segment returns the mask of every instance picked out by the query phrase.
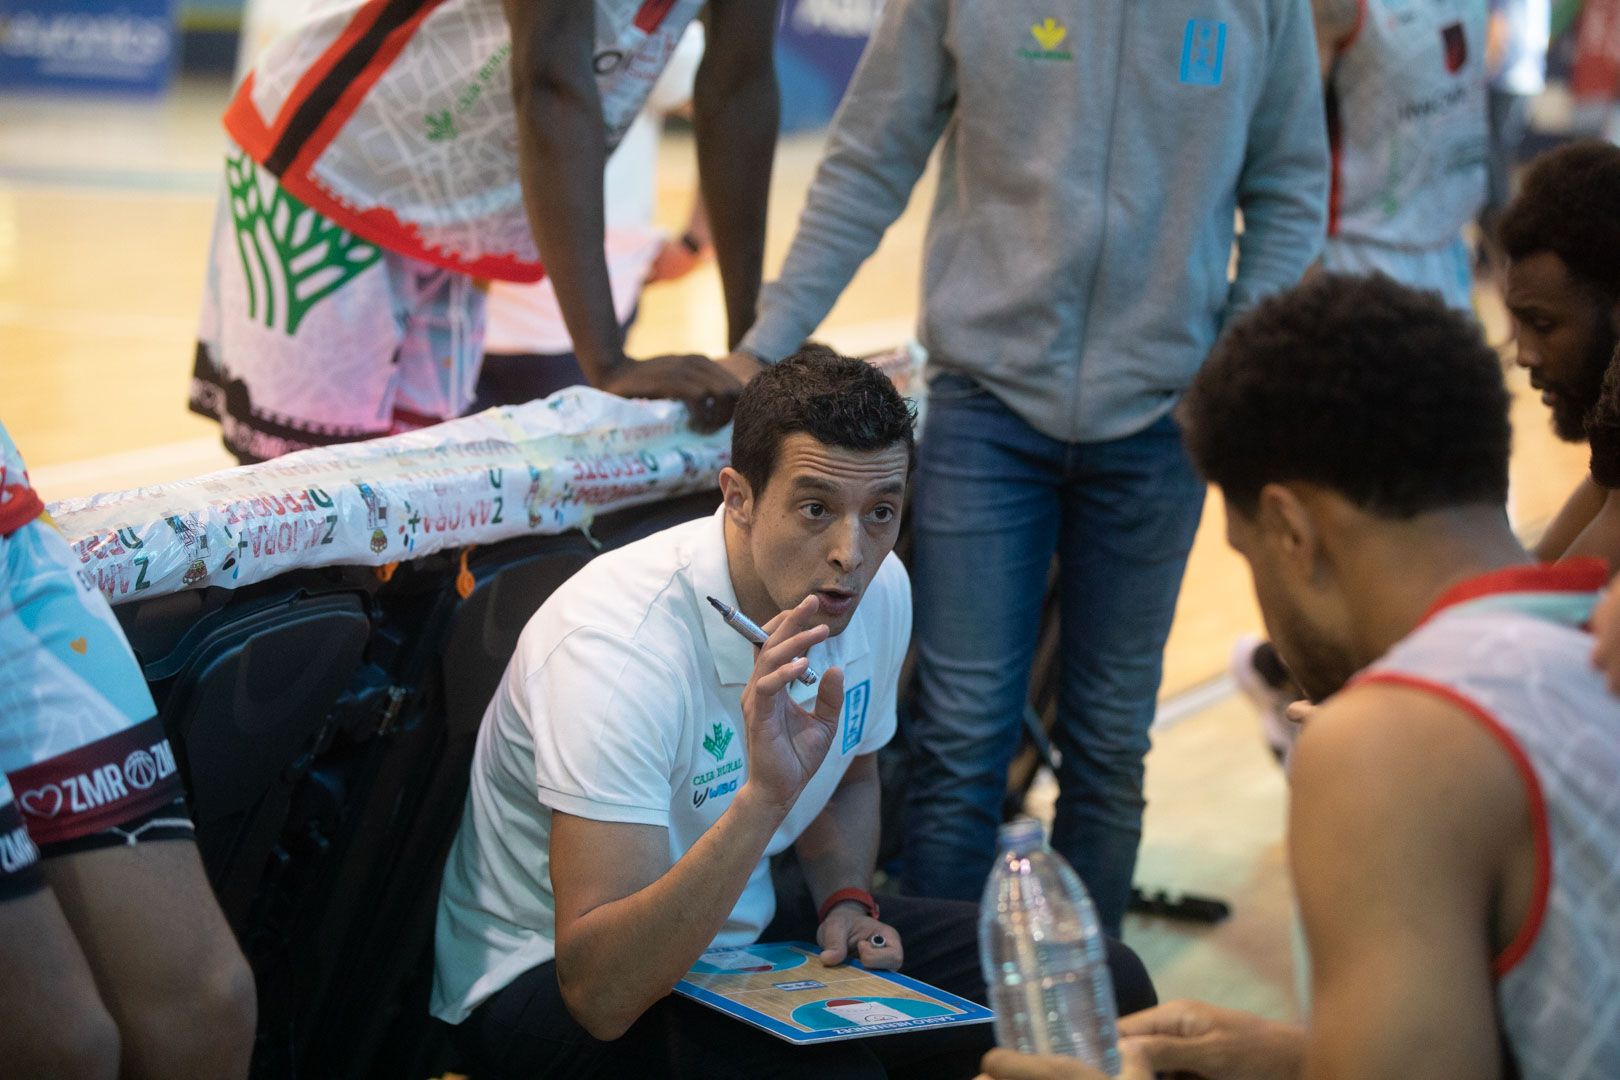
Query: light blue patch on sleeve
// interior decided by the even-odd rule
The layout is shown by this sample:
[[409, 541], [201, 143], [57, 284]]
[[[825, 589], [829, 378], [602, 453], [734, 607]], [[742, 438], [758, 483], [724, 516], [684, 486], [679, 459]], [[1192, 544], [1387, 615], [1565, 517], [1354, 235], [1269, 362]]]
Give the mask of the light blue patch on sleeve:
[[1224, 51], [1227, 29], [1225, 22], [1194, 18], [1187, 21], [1180, 64], [1180, 83], [1192, 85], [1216, 86], [1221, 83], [1224, 64]]
[[844, 727], [842, 743], [842, 752], [847, 754], [861, 743], [871, 695], [870, 680], [865, 680], [846, 691], [844, 702]]
[[[64, 674], [79, 680], [72, 693], [94, 693], [133, 724], [150, 718], [157, 712], [143, 674], [104, 596], [75, 579], [76, 560], [61, 535], [43, 520], [35, 520], [6, 541], [11, 562], [0, 579], [0, 587], [10, 594], [0, 608], [9, 607], [16, 624], [29, 640], [19, 647], [41, 649], [55, 658]], [[0, 640], [0, 647], [12, 642]]]

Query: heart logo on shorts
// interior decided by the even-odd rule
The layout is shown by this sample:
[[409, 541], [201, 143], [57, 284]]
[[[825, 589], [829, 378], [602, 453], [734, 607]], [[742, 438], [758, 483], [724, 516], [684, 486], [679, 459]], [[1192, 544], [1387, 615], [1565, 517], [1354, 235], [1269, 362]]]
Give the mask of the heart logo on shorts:
[[28, 791], [21, 795], [20, 804], [24, 812], [36, 817], [53, 818], [58, 814], [63, 804], [63, 793], [56, 784], [48, 784], [41, 788]]
[[82, 636], [69, 642], [69, 647], [81, 656], [86, 655], [88, 650], [88, 642], [86, 638]]

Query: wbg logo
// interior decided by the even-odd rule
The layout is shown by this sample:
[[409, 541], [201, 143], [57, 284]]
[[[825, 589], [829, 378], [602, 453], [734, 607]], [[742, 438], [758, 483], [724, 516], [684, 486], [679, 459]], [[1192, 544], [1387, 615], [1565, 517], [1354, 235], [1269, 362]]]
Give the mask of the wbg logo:
[[160, 780], [176, 772], [175, 760], [169, 743], [165, 740], [146, 750], [135, 750], [127, 756], [123, 765], [123, 775], [129, 787], [139, 790], [149, 789]]
[[151, 787], [158, 777], [158, 767], [154, 758], [146, 750], [132, 752], [126, 759], [123, 767], [126, 780], [130, 787], [143, 790]]
[[694, 808], [699, 808], [710, 798], [718, 799], [736, 792], [739, 782], [736, 778], [708, 788], [700, 788], [693, 793], [692, 799]]

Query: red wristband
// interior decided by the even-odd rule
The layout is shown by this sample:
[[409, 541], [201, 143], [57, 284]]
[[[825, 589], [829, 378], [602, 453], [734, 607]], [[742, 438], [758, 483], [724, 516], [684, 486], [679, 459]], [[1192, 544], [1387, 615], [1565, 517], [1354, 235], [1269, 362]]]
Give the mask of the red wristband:
[[859, 904], [865, 908], [869, 916], [875, 919], [879, 916], [879, 908], [876, 900], [867, 890], [851, 887], [836, 890], [822, 903], [818, 911], [818, 922], [825, 921], [833, 907], [844, 901], [851, 901]]

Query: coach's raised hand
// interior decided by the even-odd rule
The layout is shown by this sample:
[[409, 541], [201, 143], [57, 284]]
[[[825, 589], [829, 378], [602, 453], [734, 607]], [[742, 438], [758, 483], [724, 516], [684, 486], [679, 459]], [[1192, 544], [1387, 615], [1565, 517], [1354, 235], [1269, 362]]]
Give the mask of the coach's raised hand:
[[835, 667], [821, 675], [813, 711], [808, 711], [790, 700], [787, 690], [808, 667], [807, 651], [829, 637], [828, 625], [812, 625], [821, 601], [813, 593], [791, 610], [783, 612], [763, 626], [769, 637], [761, 648], [741, 702], [747, 737], [748, 776], [745, 787], [785, 814], [824, 761], [837, 730], [843, 702], [843, 671]]

